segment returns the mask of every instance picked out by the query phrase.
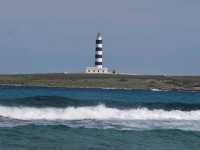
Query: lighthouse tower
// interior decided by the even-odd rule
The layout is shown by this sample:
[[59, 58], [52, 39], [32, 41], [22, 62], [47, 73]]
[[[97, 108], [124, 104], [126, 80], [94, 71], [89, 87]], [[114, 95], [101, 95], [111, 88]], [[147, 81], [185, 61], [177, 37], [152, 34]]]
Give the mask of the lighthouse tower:
[[96, 73], [103, 74], [108, 73], [108, 69], [104, 67], [103, 66], [103, 41], [101, 33], [97, 33], [96, 42], [95, 57], [95, 63], [94, 65], [96, 66], [92, 67], [87, 67], [86, 69], [86, 73]]
[[95, 61], [95, 67], [100, 69], [103, 68], [103, 56], [102, 58], [103, 54], [103, 42], [102, 37], [100, 33], [97, 34], [96, 42], [96, 46]]

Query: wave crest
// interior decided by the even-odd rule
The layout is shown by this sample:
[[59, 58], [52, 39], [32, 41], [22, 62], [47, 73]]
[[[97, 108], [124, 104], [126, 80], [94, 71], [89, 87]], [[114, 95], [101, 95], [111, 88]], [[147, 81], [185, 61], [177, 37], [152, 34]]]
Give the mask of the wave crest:
[[122, 110], [120, 109], [107, 107], [104, 105], [98, 105], [96, 106], [90, 106], [74, 107], [58, 108], [48, 107], [44, 108], [28, 107], [16, 107], [4, 106], [0, 106], [0, 116], [9, 118], [13, 119], [26, 120], [87, 120], [85, 119], [92, 120], [195, 120], [200, 121], [200, 110], [189, 111], [173, 110], [168, 111], [160, 109], [149, 110], [148, 108], [139, 108]]

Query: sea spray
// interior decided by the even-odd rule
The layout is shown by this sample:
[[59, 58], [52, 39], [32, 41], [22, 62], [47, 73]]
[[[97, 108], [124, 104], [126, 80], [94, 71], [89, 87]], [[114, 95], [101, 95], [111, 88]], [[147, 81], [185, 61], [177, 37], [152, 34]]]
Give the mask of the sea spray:
[[168, 111], [160, 109], [156, 109], [150, 110], [146, 108], [142, 108], [124, 109], [122, 110], [117, 108], [113, 108], [107, 107], [101, 104], [101, 105], [94, 106], [72, 107], [61, 108], [47, 107], [42, 108], [32, 107], [26, 107], [20, 106], [22, 107], [8, 106], [0, 106], [0, 116], [14, 119], [25, 120], [82, 120], [86, 119], [101, 120], [195, 120], [200, 121], [200, 110], [189, 111], [173, 110]]

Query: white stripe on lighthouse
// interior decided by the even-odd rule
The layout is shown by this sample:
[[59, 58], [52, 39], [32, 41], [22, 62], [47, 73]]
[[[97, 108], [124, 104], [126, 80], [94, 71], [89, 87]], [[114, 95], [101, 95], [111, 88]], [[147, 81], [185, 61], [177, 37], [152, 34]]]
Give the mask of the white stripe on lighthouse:
[[95, 66], [99, 69], [102, 69], [103, 68], [102, 65], [97, 65]]
[[102, 58], [96, 58], [96, 62], [102, 62]]
[[102, 38], [103, 37], [99, 36], [98, 35], [97, 40], [102, 40]]
[[101, 51], [96, 51], [96, 54], [99, 55], [103, 55], [103, 52]]
[[103, 44], [96, 44], [96, 47], [101, 48], [103, 48]]

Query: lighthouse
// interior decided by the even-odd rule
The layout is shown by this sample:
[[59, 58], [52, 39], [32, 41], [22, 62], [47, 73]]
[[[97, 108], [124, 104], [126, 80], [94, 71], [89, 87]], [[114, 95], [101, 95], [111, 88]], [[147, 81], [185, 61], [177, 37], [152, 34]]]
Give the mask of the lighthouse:
[[86, 69], [86, 73], [94, 73], [103, 74], [108, 73], [108, 68], [103, 67], [103, 39], [101, 33], [97, 33], [96, 40], [95, 56], [95, 62], [93, 67], [87, 67]]
[[97, 34], [96, 42], [96, 46], [95, 59], [95, 67], [101, 69], [103, 68], [103, 42], [102, 37], [100, 33]]

